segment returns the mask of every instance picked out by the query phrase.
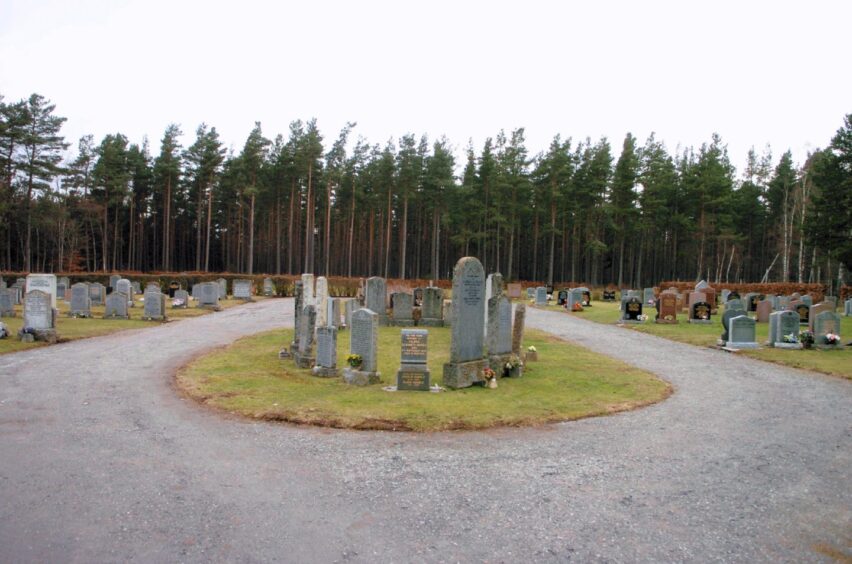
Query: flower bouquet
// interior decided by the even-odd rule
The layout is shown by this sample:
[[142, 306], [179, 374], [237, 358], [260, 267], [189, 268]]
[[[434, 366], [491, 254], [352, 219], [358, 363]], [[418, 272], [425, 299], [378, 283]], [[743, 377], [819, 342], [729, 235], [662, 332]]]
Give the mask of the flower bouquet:
[[494, 370], [487, 366], [483, 371], [483, 376], [485, 383], [486, 387], [493, 389], [497, 387], [497, 383], [496, 374]]
[[525, 358], [526, 361], [537, 361], [538, 357], [537, 350], [535, 346], [530, 345], [527, 349], [527, 350]]
[[798, 336], [794, 333], [789, 333], [791, 334], [783, 335], [782, 338], [782, 342], [785, 343], [793, 344], [798, 343]]
[[840, 342], [840, 336], [836, 334], [832, 333], [827, 333], [823, 338], [826, 345], [838, 345]]
[[349, 354], [346, 359], [346, 360], [350, 367], [355, 368], [360, 368], [363, 362], [362, 356], [358, 354]]
[[815, 340], [812, 332], [808, 330], [800, 331], [799, 338], [799, 342], [801, 342], [804, 348], [809, 349], [813, 346]]

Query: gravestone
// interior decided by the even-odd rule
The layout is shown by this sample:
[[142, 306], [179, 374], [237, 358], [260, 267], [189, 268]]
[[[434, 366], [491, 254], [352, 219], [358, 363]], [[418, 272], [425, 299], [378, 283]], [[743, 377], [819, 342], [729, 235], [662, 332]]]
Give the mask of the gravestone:
[[722, 289], [721, 294], [721, 300], [723, 304], [727, 302], [728, 301], [731, 290], [727, 289]]
[[643, 305], [654, 305], [655, 301], [655, 295], [654, 288], [643, 288]]
[[526, 289], [526, 295], [527, 299], [532, 300], [535, 298], [536, 289], [532, 288], [533, 287], [529, 287], [527, 288]]
[[641, 315], [642, 317], [643, 305], [642, 301], [637, 297], [630, 297], [623, 300], [623, 305], [624, 309], [621, 320], [621, 323], [642, 323]]
[[813, 306], [813, 298], [814, 297], [809, 294], [800, 297], [800, 300], [805, 304], [809, 306]]
[[443, 300], [442, 305], [442, 311], [443, 323], [445, 327], [451, 327], [453, 320], [453, 315], [452, 300]]
[[134, 307], [133, 295], [133, 291], [132, 286], [130, 281], [126, 279], [118, 279], [113, 287], [113, 291], [122, 293], [128, 297], [128, 307]]
[[70, 278], [66, 276], [61, 276], [63, 277], [58, 277], [57, 282], [58, 285], [61, 284], [65, 286], [66, 288], [70, 290], [71, 285]]
[[270, 297], [275, 295], [275, 287], [272, 279], [267, 277], [263, 281], [263, 292], [264, 296]]
[[423, 326], [438, 327], [443, 326], [442, 303], [443, 305], [443, 290], [435, 287], [428, 287], [423, 289], [423, 299], [421, 309], [421, 317], [418, 323]]
[[68, 290], [67, 286], [63, 283], [61, 282], [57, 282], [57, 295], [58, 299], [66, 300], [66, 291]]
[[822, 301], [831, 305], [832, 307], [832, 311], [836, 312], [836, 311], [838, 304], [838, 300], [837, 296], [825, 295]]
[[674, 294], [666, 292], [662, 292], [657, 301], [657, 315], [655, 321], [656, 323], [667, 324], [677, 324], [677, 296]]
[[831, 345], [826, 342], [825, 337], [829, 333], [840, 336], [841, 332], [841, 317], [832, 311], [823, 311], [814, 316], [814, 341], [817, 346], [821, 348], [838, 348], [842, 347], [842, 341], [838, 340], [836, 344]]
[[91, 318], [91, 300], [89, 296], [89, 292], [88, 285], [84, 283], [76, 283], [71, 288], [71, 301], [70, 305], [69, 316], [76, 317]]
[[316, 280], [316, 292], [315, 301], [317, 313], [317, 327], [324, 327], [329, 325], [328, 320], [328, 303], [329, 295], [327, 278], [324, 276], [319, 276]]
[[794, 309], [798, 314], [800, 319], [800, 325], [808, 325], [810, 328], [810, 306], [801, 302], [795, 304]]
[[708, 324], [712, 323], [711, 317], [712, 315], [712, 308], [710, 303], [705, 301], [699, 301], [694, 303], [690, 306], [689, 323], [694, 324]]
[[101, 284], [97, 282], [89, 284], [89, 296], [92, 302], [92, 305], [104, 305], [106, 296], [106, 288]]
[[535, 305], [540, 306], [547, 306], [547, 292], [546, 287], [540, 286], [535, 289]]
[[303, 305], [315, 305], [315, 284], [314, 275], [309, 273], [305, 273], [301, 275], [303, 287]]
[[220, 278], [215, 281], [215, 283], [217, 286], [217, 290], [220, 300], [227, 299], [228, 294], [227, 289], [227, 280], [223, 278]]
[[144, 298], [144, 306], [142, 318], [144, 320], [166, 320], [165, 305], [166, 295], [155, 289], [151, 289], [145, 291]]
[[248, 302], [254, 301], [252, 296], [253, 294], [252, 281], [247, 279], [236, 279], [232, 281], [232, 294], [234, 299], [239, 299]]
[[443, 366], [443, 381], [445, 386], [453, 388], [468, 387], [475, 383], [484, 381], [483, 371], [487, 364], [483, 357], [484, 317], [483, 310], [485, 306], [485, 274], [481, 263], [475, 257], [463, 257], [454, 266], [452, 297], [452, 327], [450, 361]]
[[31, 274], [26, 277], [26, 294], [34, 290], [38, 290], [50, 295], [51, 305], [52, 310], [57, 308], [57, 280], [55, 275], [51, 274]]
[[514, 319], [512, 337], [512, 353], [516, 355], [520, 358], [525, 326], [525, 321], [526, 305], [521, 303], [516, 305], [514, 315]]
[[343, 370], [343, 379], [346, 384], [364, 386], [381, 382], [380, 375], [377, 370], [377, 353], [378, 337], [379, 315], [367, 308], [361, 308], [352, 313], [352, 324], [350, 328], [350, 354], [359, 355], [363, 361], [360, 367], [349, 366]]
[[341, 298], [329, 298], [328, 303], [328, 326], [338, 329], [345, 328], [341, 323]]
[[687, 303], [687, 309], [691, 312], [693, 304], [699, 302], [707, 302], [707, 298], [706, 294], [702, 291], [693, 291], [688, 294]]
[[756, 321], [760, 323], [767, 323], [769, 320], [769, 315], [773, 312], [772, 304], [770, 300], [763, 300], [758, 303], [756, 309]]
[[18, 335], [22, 341], [44, 341], [50, 343], [55, 343], [59, 337], [56, 331], [56, 309], [51, 306], [51, 294], [37, 289], [26, 292], [23, 302], [23, 323]]
[[109, 280], [108, 285], [110, 293], [116, 291], [117, 291], [117, 282], [122, 278], [121, 275], [115, 274], [114, 274], [109, 277]]
[[358, 309], [358, 301], [355, 299], [349, 299], [345, 301], [344, 308], [344, 323], [348, 329], [351, 325], [352, 314]]
[[189, 295], [187, 291], [182, 289], [179, 289], [174, 292], [174, 295], [172, 301], [172, 309], [185, 309], [188, 307], [189, 299]]
[[317, 350], [316, 357], [316, 363], [312, 370], [313, 375], [319, 377], [336, 377], [340, 375], [336, 365], [337, 361], [337, 329], [332, 326], [317, 326], [316, 331]]
[[387, 297], [386, 282], [384, 278], [375, 276], [367, 279], [366, 284], [366, 288], [365, 307], [371, 311], [378, 315], [379, 324], [382, 326], [388, 326], [387, 307]]
[[522, 295], [522, 288], [521, 284], [515, 283], [510, 283], [507, 287], [507, 294], [510, 299], [520, 299]]
[[732, 349], [759, 348], [756, 338], [756, 321], [746, 315], [732, 317], [729, 321], [728, 329], [729, 339], [726, 343], [726, 347]]
[[[770, 314], [769, 327], [769, 336], [768, 343], [770, 347], [790, 349], [799, 349], [803, 347], [799, 340], [799, 321], [798, 314], [793, 311], [777, 311]], [[789, 342], [784, 338], [789, 336]]]
[[591, 300], [592, 302], [591, 293], [591, 289], [584, 287], [580, 287], [573, 290], [573, 292], [578, 293], [580, 297], [582, 306], [585, 307], [592, 307]]
[[140, 282], [136, 281], [132, 281], [131, 286], [132, 286], [133, 294], [136, 295], [143, 294], [143, 293]]
[[406, 293], [399, 292], [393, 294], [393, 326], [414, 326], [413, 311], [413, 295]]
[[746, 311], [741, 306], [740, 300], [729, 300], [729, 301], [721, 318], [723, 329], [720, 339], [721, 344], [724, 345], [729, 339], [728, 331], [730, 320], [736, 317], [746, 315]]
[[106, 297], [105, 304], [104, 319], [129, 319], [128, 310], [128, 303], [127, 296], [119, 292], [113, 292]]
[[294, 284], [294, 329], [293, 338], [289, 346], [283, 347], [279, 352], [279, 359], [289, 358], [297, 353], [299, 334], [301, 313], [303, 306], [303, 282], [297, 279]]
[[820, 314], [825, 311], [832, 311], [834, 310], [831, 304], [823, 302], [817, 304], [810, 307], [809, 316], [809, 320], [808, 325], [810, 330], [814, 333], [814, 322], [816, 318]]
[[316, 325], [316, 306], [312, 305], [305, 305], [300, 316], [300, 325], [297, 330], [298, 332], [298, 346], [294, 358], [296, 365], [300, 368], [312, 368], [315, 364], [315, 360], [313, 348], [313, 343]]
[[779, 311], [788, 309], [791, 299], [789, 296], [778, 296], [778, 303], [775, 309]]
[[418, 307], [422, 306], [423, 296], [423, 288], [419, 287], [413, 290], [413, 298], [414, 302], [413, 303], [414, 307]]
[[146, 292], [150, 290], [153, 291], [161, 291], [161, 287], [159, 283], [155, 281], [148, 281], [145, 286], [145, 290]]
[[167, 296], [170, 298], [174, 298], [176, 292], [181, 289], [181, 285], [178, 281], [172, 280], [168, 285]]
[[606, 288], [608, 289], [603, 290], [602, 297], [603, 302], [616, 302], [616, 290], [611, 288]]
[[569, 291], [565, 289], [558, 291], [557, 296], [557, 305], [563, 306], [567, 306], [570, 311], [571, 307], [568, 303], [568, 299]]
[[219, 303], [221, 292], [221, 286], [216, 282], [207, 282], [197, 285], [199, 288], [199, 294], [197, 307], [211, 309], [218, 311], [221, 309]]
[[780, 297], [776, 295], [768, 295], [766, 299], [768, 300], [773, 311], [777, 311], [781, 309], [780, 302]]
[[191, 293], [193, 299], [198, 300], [200, 296], [201, 288], [201, 283], [197, 283], [192, 286]]
[[0, 317], [15, 317], [13, 294], [14, 290], [6, 288], [8, 289], [0, 289]]
[[510, 371], [505, 369], [512, 355], [512, 302], [505, 296], [495, 296], [488, 301], [489, 315], [489, 329], [487, 335], [488, 365], [498, 374], [506, 376], [521, 376], [522, 368], [517, 357], [517, 366]]
[[848, 317], [852, 316], [852, 298], [848, 299], [844, 302], [844, 316]]
[[406, 391], [430, 391], [430, 371], [427, 364], [428, 340], [428, 331], [420, 329], [402, 329], [401, 334], [401, 354], [400, 367], [397, 373], [397, 390]]

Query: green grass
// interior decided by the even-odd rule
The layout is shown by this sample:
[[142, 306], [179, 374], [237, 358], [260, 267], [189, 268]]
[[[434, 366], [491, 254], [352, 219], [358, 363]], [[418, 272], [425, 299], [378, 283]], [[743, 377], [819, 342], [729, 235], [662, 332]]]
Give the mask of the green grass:
[[[212, 407], [254, 418], [345, 428], [429, 431], [532, 425], [612, 413], [660, 401], [670, 393], [669, 385], [648, 373], [537, 331], [527, 331], [524, 346], [536, 345], [540, 361], [528, 363], [523, 378], [500, 379], [498, 389], [488, 389], [480, 386], [437, 393], [421, 392], [385, 392], [381, 386], [395, 385], [400, 353], [400, 328], [381, 328], [379, 332], [379, 369], [384, 384], [364, 387], [347, 386], [338, 378], [323, 379], [311, 376], [310, 371], [296, 368], [292, 359], [279, 360], [276, 353], [292, 340], [292, 330], [279, 330], [246, 338], [194, 361], [179, 372], [177, 382], [190, 396]], [[441, 383], [442, 367], [449, 355], [450, 328], [429, 328], [429, 365], [432, 383]], [[344, 367], [349, 343], [349, 332], [339, 333], [337, 366]]]
[[[69, 305], [63, 300], [57, 300], [57, 306], [59, 313], [57, 320], [57, 331], [62, 342], [110, 334], [124, 330], [149, 327], [163, 323], [158, 321], [145, 321], [141, 319], [144, 310], [142, 302], [136, 297], [136, 307], [129, 309], [130, 320], [103, 319], [104, 306], [92, 306], [92, 318], [68, 318]], [[10, 336], [0, 341], [0, 354], [4, 354], [48, 345], [43, 342], [23, 343], [17, 337], [17, 333], [23, 326], [22, 306], [15, 306], [16, 318], [4, 317], [0, 320], [7, 325]], [[166, 314], [169, 320], [188, 318], [213, 313], [208, 309], [191, 307], [186, 309], [172, 309], [169, 301], [167, 301]], [[243, 304], [242, 300], [220, 300], [220, 305], [225, 309]], [[255, 297], [256, 301], [265, 298]]]
[[[766, 347], [756, 350], [741, 350], [740, 354], [766, 361], [841, 377], [852, 380], [852, 347], [843, 347], [837, 350], [785, 350]], [[722, 332], [721, 319], [720, 315], [713, 316], [713, 324], [705, 325], [687, 323], [686, 314], [678, 314], [680, 323], [674, 325], [653, 323], [654, 309], [645, 307], [644, 312], [652, 318], [643, 324], [622, 326], [628, 330], [633, 330], [692, 345], [711, 347], [715, 345]], [[593, 302], [593, 306], [581, 312], [568, 313], [564, 309], [548, 305], [547, 310], [558, 311], [600, 323], [614, 324], [619, 317], [619, 303]], [[841, 316], [841, 335], [844, 342], [848, 342], [852, 334], [852, 318]], [[768, 323], [756, 323], [756, 338], [758, 343], [765, 343], [768, 339]]]

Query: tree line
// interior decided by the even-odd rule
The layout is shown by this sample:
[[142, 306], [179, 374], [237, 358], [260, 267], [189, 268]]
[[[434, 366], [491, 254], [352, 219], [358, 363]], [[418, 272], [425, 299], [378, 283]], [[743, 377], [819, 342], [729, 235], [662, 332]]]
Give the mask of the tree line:
[[185, 271], [362, 276], [379, 275], [391, 278], [448, 278], [458, 257], [475, 254], [489, 271], [500, 271], [509, 280], [533, 280], [642, 287], [664, 279], [705, 279], [718, 282], [785, 281], [833, 283], [852, 267], [852, 114], [848, 115], [830, 143], [797, 166], [788, 150], [775, 161], [769, 151], [749, 151], [746, 169], [737, 175], [721, 137], [715, 134], [706, 143], [673, 153], [653, 134], [642, 143], [628, 132], [618, 151], [607, 138], [575, 140], [556, 135], [546, 151], [531, 155], [522, 128], [488, 138], [480, 149], [468, 144], [463, 162], [457, 163], [449, 139], [409, 133], [380, 145], [355, 136], [356, 123], [347, 124], [332, 141], [324, 140], [315, 120], [292, 122], [286, 135], [266, 136], [257, 121], [239, 154], [226, 151], [215, 127], [201, 123], [184, 147], [184, 132], [176, 123], [165, 128], [157, 155], [151, 154], [147, 141], [133, 142], [120, 133], [80, 138], [70, 156], [54, 103], [35, 93], [18, 103], [0, 99], [0, 271]]

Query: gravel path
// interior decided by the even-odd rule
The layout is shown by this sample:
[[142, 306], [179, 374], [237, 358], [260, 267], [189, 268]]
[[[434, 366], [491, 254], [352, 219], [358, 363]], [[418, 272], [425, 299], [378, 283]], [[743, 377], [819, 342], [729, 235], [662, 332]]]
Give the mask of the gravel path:
[[426, 435], [325, 430], [246, 421], [213, 414], [174, 392], [172, 373], [195, 355], [250, 333], [292, 323], [291, 300], [270, 300], [175, 323], [0, 357], [0, 562], [205, 561], [373, 562], [444, 561], [829, 561], [828, 552], [852, 554], [852, 387], [850, 383], [580, 320], [564, 314], [528, 310], [528, 323], [657, 373], [676, 386], [670, 400], [634, 412], [538, 428]]

